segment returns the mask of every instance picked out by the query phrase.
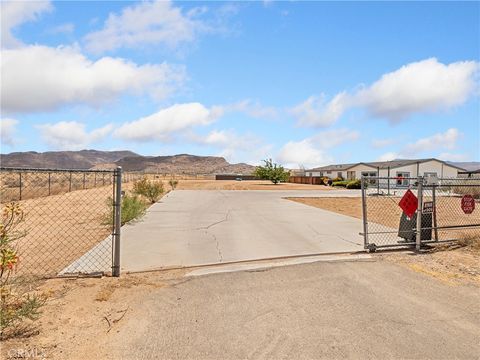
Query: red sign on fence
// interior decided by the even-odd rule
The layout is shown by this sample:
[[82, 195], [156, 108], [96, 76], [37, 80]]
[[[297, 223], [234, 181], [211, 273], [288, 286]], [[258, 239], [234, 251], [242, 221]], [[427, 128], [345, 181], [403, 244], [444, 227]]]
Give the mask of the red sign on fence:
[[410, 218], [414, 215], [418, 205], [418, 199], [410, 189], [405, 192], [405, 193], [398, 205], [400, 206], [406, 215]]
[[472, 195], [464, 195], [462, 198], [461, 203], [461, 207], [464, 213], [466, 214], [470, 214], [474, 211], [475, 207], [475, 201]]

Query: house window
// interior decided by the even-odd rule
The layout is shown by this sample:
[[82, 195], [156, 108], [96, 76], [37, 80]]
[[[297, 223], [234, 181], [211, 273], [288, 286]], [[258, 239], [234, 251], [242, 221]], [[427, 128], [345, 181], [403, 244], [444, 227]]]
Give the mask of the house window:
[[377, 172], [375, 171], [370, 171], [372, 172], [367, 171], [363, 171], [361, 174], [362, 176], [369, 177], [369, 181], [368, 179], [369, 184], [374, 185], [376, 184], [377, 178], [376, 180], [377, 174]]
[[396, 181], [396, 185], [400, 187], [405, 187], [409, 186], [409, 182], [410, 172], [397, 172]]
[[343, 178], [342, 173], [343, 172], [337, 172], [337, 177], [342, 178]]
[[424, 177], [436, 177], [438, 176], [436, 172], [424, 172]]
[[327, 171], [327, 174], [331, 174], [331, 171]]
[[356, 174], [355, 176], [355, 171], [347, 171], [347, 180], [355, 180]]

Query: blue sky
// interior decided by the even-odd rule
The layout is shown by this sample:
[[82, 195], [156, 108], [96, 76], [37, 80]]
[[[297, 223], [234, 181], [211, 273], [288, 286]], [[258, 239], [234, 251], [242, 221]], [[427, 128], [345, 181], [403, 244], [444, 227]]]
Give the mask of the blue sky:
[[152, 2], [94, 2], [2, 1], [2, 79], [1, 152], [25, 151], [74, 150], [89, 148], [108, 150], [129, 149], [145, 155], [163, 155], [181, 153], [224, 156], [231, 162], [259, 163], [261, 159], [270, 157], [289, 167], [310, 167], [336, 162], [350, 162], [400, 158], [437, 157], [447, 160], [480, 161], [480, 20], [480, 2]]

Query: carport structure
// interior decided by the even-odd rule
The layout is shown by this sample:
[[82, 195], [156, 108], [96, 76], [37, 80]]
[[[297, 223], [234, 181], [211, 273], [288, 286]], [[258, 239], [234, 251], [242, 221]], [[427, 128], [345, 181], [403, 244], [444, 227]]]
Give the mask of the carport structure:
[[288, 197], [360, 196], [360, 191], [306, 191], [290, 190], [286, 191], [264, 190], [251, 191], [199, 190], [176, 190], [164, 197], [161, 202], [153, 205], [142, 220], [122, 227], [121, 258], [122, 271], [145, 271], [164, 268], [184, 267], [306, 255], [346, 252], [354, 252], [363, 250], [363, 240], [359, 233], [362, 228], [362, 220], [289, 201]]

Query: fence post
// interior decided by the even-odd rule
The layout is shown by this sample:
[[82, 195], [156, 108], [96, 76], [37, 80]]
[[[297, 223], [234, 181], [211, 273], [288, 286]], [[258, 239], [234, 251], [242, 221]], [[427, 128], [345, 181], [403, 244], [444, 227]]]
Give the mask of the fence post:
[[417, 186], [417, 193], [418, 197], [417, 208], [416, 229], [416, 251], [420, 251], [421, 245], [422, 222], [423, 200], [423, 178], [422, 176], [418, 176], [417, 181], [418, 185]]
[[433, 221], [434, 233], [435, 241], [438, 241], [438, 231], [437, 222], [436, 203], [436, 184], [433, 184], [432, 189], [433, 210]]
[[120, 277], [120, 245], [121, 223], [121, 212], [122, 190], [122, 168], [118, 166], [114, 172], [114, 177], [115, 181], [114, 185], [115, 187], [114, 210], [114, 221], [113, 242], [114, 251], [113, 258], [112, 275], [116, 277]]
[[387, 179], [388, 177], [387, 183], [388, 191], [388, 195], [390, 195], [390, 166], [388, 166]]
[[380, 167], [377, 167], [377, 195], [381, 194], [380, 193]]
[[368, 237], [368, 233], [367, 212], [366, 196], [365, 192], [366, 190], [364, 185], [365, 179], [362, 175], [361, 179], [361, 183], [362, 203], [363, 233], [364, 237], [364, 247], [366, 250], [369, 246]]
[[23, 173], [19, 172], [19, 200], [22, 200], [22, 174]]

